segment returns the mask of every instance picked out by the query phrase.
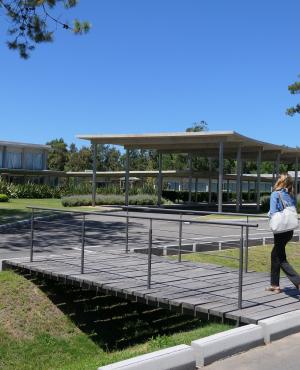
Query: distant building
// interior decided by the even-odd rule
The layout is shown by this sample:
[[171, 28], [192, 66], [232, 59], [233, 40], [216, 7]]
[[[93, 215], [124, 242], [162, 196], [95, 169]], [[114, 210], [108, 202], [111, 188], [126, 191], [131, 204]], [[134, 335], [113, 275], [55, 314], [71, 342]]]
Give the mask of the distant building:
[[43, 170], [47, 170], [47, 161], [48, 151], [50, 150], [50, 146], [45, 145], [31, 144], [4, 141], [0, 141], [0, 168], [11, 169]]
[[46, 183], [54, 185], [58, 182], [58, 177], [61, 173], [58, 171], [47, 171], [47, 160], [49, 151], [51, 147], [47, 145], [32, 144], [15, 142], [0, 141], [0, 177], [5, 179], [10, 182], [20, 183], [29, 182], [27, 181], [38, 183]]

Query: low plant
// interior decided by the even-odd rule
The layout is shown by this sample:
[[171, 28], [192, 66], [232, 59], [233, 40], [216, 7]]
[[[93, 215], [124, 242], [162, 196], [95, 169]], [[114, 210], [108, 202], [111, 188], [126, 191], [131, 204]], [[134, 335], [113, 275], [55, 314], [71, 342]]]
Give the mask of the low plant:
[[0, 194], [4, 194], [8, 196], [10, 196], [9, 185], [7, 182], [0, 177]]
[[[261, 211], [266, 212], [268, 212], [270, 209], [270, 195], [268, 196], [264, 195], [266, 196], [261, 197], [261, 208], [260, 206]], [[300, 195], [298, 195], [297, 198], [297, 210], [299, 214], [300, 212]]]
[[[72, 196], [62, 197], [62, 205], [66, 207], [85, 206], [92, 206], [92, 195], [74, 195]], [[124, 195], [104, 194], [96, 194], [96, 205], [125, 205], [125, 200]], [[129, 204], [132, 205], [152, 205], [152, 206], [157, 204], [157, 198], [155, 195], [143, 194], [139, 194], [137, 195], [133, 195], [129, 196]], [[162, 205], [169, 202], [162, 197]]]
[[[6, 194], [9, 198], [22, 199], [38, 199], [59, 198], [71, 195], [89, 195], [92, 191], [92, 184], [85, 182], [77, 184], [71, 181], [70, 181], [58, 186], [53, 186], [46, 184], [37, 184], [30, 182], [19, 184], [10, 183], [0, 178], [0, 194]], [[117, 184], [109, 184], [106, 186], [97, 188], [97, 194], [112, 195], [124, 195], [124, 190]], [[152, 185], [147, 183], [141, 186], [134, 186], [130, 187], [129, 192], [130, 195], [156, 194], [156, 191]]]
[[262, 196], [260, 200], [261, 204], [260, 209], [262, 212], [268, 212], [270, 208], [270, 196], [264, 195], [266, 196]]
[[5, 194], [0, 194], [0, 202], [8, 202], [9, 201], [9, 197]]

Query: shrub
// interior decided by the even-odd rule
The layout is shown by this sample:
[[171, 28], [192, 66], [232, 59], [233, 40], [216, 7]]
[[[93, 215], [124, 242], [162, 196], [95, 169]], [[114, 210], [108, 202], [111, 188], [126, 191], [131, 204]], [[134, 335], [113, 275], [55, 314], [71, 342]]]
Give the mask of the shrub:
[[[70, 181], [70, 182], [60, 186], [52, 186], [45, 184], [37, 184], [33, 183], [17, 184], [9, 183], [0, 178], [0, 194], [6, 194], [10, 198], [34, 198], [38, 199], [49, 198], [59, 198], [70, 195], [89, 195], [92, 191], [92, 183], [85, 183], [75, 184]], [[124, 191], [119, 185], [113, 184], [106, 186], [97, 188], [97, 194], [116, 195], [123, 195]], [[156, 191], [152, 185], [147, 183], [142, 186], [131, 187], [129, 191], [129, 195], [150, 194], [154, 195]]]
[[[62, 198], [62, 205], [66, 207], [83, 206], [92, 206], [92, 195], [72, 195], [74, 196], [69, 196]], [[96, 205], [125, 205], [125, 200], [124, 195], [104, 194], [101, 195], [97, 194], [96, 197]], [[150, 205], [152, 206], [157, 204], [157, 198], [155, 195], [143, 194], [139, 194], [137, 195], [133, 195], [129, 196], [129, 205]], [[162, 197], [162, 204], [166, 204], [168, 202]]]
[[0, 194], [2, 194], [6, 195], [10, 197], [11, 193], [10, 195], [9, 185], [6, 181], [1, 178], [0, 179]]
[[[265, 196], [261, 197], [261, 210], [264, 212], [268, 212], [270, 208], [270, 194], [269, 196]], [[300, 193], [297, 197], [297, 210], [299, 214], [300, 212]]]
[[298, 194], [297, 197], [297, 212], [300, 213], [300, 194]]
[[260, 206], [261, 211], [266, 212], [268, 212], [270, 208], [270, 196], [268, 195], [264, 195], [266, 196], [262, 196], [260, 200], [261, 202], [261, 208]]
[[0, 194], [0, 202], [8, 202], [9, 201], [9, 197], [5, 194]]
[[[177, 203], [188, 202], [189, 196], [189, 192], [185, 190], [181, 191], [173, 190], [163, 190], [162, 194], [164, 198], [169, 200], [174, 203]], [[209, 197], [208, 192], [198, 192], [197, 195], [197, 202], [208, 202]], [[218, 195], [215, 191], [211, 193], [211, 198], [212, 202], [216, 202], [218, 197]], [[196, 196], [193, 190], [191, 198], [192, 202], [196, 201]], [[223, 201], [227, 201], [227, 193], [223, 191]], [[233, 198], [233, 193], [229, 193], [229, 198], [230, 200], [232, 196]]]

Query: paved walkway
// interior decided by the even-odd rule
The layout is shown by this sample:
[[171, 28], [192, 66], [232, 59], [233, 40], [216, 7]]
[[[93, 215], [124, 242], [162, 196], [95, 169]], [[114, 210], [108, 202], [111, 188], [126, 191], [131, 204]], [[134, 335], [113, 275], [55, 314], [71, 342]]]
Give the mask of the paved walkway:
[[300, 332], [277, 341], [265, 346], [259, 347], [249, 351], [215, 363], [209, 366], [205, 367], [205, 370], [279, 370], [300, 370], [300, 356], [299, 352], [300, 344]]
[[[65, 253], [81, 247], [81, 216], [68, 218], [35, 223], [35, 246], [42, 248], [44, 253]], [[96, 215], [90, 215], [86, 217], [86, 248], [94, 251], [102, 248], [125, 249], [125, 219], [117, 217], [117, 214], [126, 214], [123, 212], [113, 212], [110, 216]], [[228, 245], [232, 244], [236, 246], [239, 242], [240, 236], [240, 228], [219, 225], [195, 224], [187, 222], [183, 224], [182, 245], [197, 243], [203, 246], [213, 243], [217, 244], [221, 241]], [[0, 232], [0, 259], [10, 259], [18, 257], [25, 257], [29, 256], [30, 234], [30, 226], [21, 229], [15, 228]], [[153, 221], [153, 245], [158, 246], [178, 245], [178, 223], [171, 222], [167, 221]], [[129, 226], [129, 248], [148, 247], [148, 238], [149, 220], [131, 218]], [[272, 236], [265, 220], [250, 219], [254, 223], [259, 223], [259, 228], [249, 229], [249, 235], [250, 239], [272, 238]], [[178, 215], [143, 213], [130, 213], [130, 215], [148, 216], [171, 219], [178, 219]], [[183, 219], [201, 220], [201, 216], [187, 216]], [[220, 222], [229, 220], [219, 219]], [[233, 219], [232, 222], [240, 220]]]

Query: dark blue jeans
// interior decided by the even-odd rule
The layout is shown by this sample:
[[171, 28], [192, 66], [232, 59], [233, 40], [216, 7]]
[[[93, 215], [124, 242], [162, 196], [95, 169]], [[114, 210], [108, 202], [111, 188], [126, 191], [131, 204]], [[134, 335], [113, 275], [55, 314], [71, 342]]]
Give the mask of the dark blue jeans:
[[293, 235], [293, 231], [287, 231], [287, 232], [276, 234], [274, 234], [274, 245], [273, 249], [271, 253], [271, 285], [279, 286], [280, 274], [280, 268], [282, 269], [290, 280], [297, 288], [300, 284], [300, 277], [299, 275], [288, 262], [286, 258], [286, 254], [285, 249], [287, 243], [292, 239]]

